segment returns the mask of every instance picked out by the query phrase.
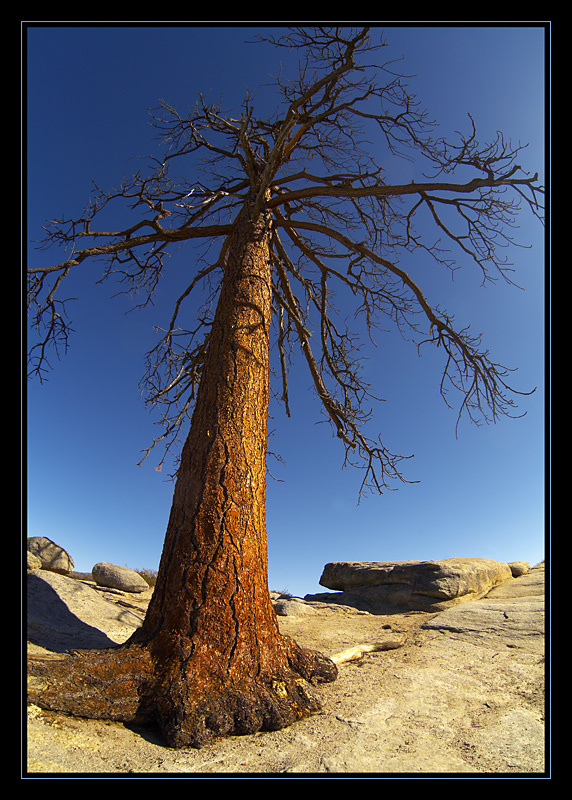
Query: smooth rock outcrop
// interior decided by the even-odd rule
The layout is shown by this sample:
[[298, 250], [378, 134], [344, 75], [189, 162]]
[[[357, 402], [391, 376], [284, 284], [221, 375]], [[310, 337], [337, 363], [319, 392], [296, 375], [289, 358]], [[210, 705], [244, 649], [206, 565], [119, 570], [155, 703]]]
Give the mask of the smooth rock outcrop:
[[308, 595], [304, 599], [347, 604], [372, 613], [380, 612], [390, 606], [420, 610], [439, 610], [460, 603], [481, 598], [494, 587], [513, 578], [510, 566], [506, 563], [480, 558], [451, 558], [438, 561], [364, 562], [331, 562], [325, 566], [319, 583], [327, 588], [341, 590], [340, 593]]
[[541, 563], [525, 574], [491, 590], [484, 599], [465, 605], [461, 605], [445, 610], [423, 624], [423, 628], [440, 631], [447, 634], [450, 639], [467, 641], [496, 650], [506, 647], [543, 655], [545, 643], [545, 565]]
[[92, 567], [92, 575], [95, 582], [100, 586], [113, 588], [123, 591], [137, 593], [145, 591], [149, 588], [148, 583], [134, 570], [105, 562], [100, 562]]
[[27, 640], [33, 645], [55, 652], [65, 652], [75, 648], [107, 648], [123, 642], [142, 624], [144, 611], [111, 602], [100, 595], [97, 590], [81, 581], [46, 570], [35, 570], [27, 573]]
[[27, 551], [35, 556], [40, 560], [42, 569], [49, 570], [60, 574], [67, 575], [74, 567], [74, 561], [66, 550], [46, 537], [29, 537], [27, 540]]

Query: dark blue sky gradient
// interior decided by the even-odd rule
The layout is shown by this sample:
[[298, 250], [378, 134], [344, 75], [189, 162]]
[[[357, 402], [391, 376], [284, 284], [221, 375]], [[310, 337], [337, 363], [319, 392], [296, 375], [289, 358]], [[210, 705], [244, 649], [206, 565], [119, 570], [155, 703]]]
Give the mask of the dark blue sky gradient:
[[[343, 450], [322, 419], [305, 364], [299, 361], [290, 379], [290, 420], [278, 406], [272, 408], [270, 449], [283, 457], [284, 465], [271, 458], [268, 490], [269, 586], [299, 595], [316, 591], [324, 563], [337, 560], [440, 559], [459, 555], [537, 562], [544, 558], [544, 318], [545, 298], [544, 229], [525, 208], [515, 237], [528, 248], [508, 248], [507, 257], [516, 267], [515, 280], [524, 290], [500, 282], [484, 289], [476, 267], [461, 257], [455, 278], [423, 258], [401, 264], [419, 281], [428, 299], [453, 313], [458, 324], [481, 332], [494, 360], [518, 368], [513, 381], [519, 389], [539, 388], [519, 405], [526, 417], [479, 428], [464, 422], [455, 437], [456, 410], [449, 410], [438, 393], [443, 364], [441, 352], [425, 350], [423, 357], [394, 331], [378, 337], [378, 348], [365, 347], [364, 374], [384, 402], [377, 406], [371, 428], [393, 451], [416, 456], [404, 465], [406, 477], [421, 482], [357, 502], [362, 473], [341, 469]], [[74, 331], [67, 356], [57, 363], [46, 384], [28, 383], [27, 473], [28, 535], [46, 535], [69, 550], [79, 571], [89, 571], [98, 560], [155, 570], [159, 562], [173, 489], [166, 470], [157, 473], [154, 453], [139, 467], [141, 452], [159, 432], [139, 395], [138, 383], [144, 371], [144, 353], [155, 343], [154, 325], [165, 326], [174, 302], [196, 267], [193, 246], [174, 251], [153, 307], [129, 313], [130, 299], [110, 296], [119, 288], [110, 283], [96, 284], [104, 264], [84, 261], [66, 288]], [[91, 180], [108, 189], [143, 165], [132, 157], [148, 155], [157, 145], [147, 112], [163, 98], [182, 112], [200, 91], [238, 110], [246, 90], [268, 82], [268, 75], [292, 69], [292, 57], [271, 47], [244, 43], [255, 36], [256, 27], [182, 25], [121, 27], [114, 23], [99, 27], [38, 26], [27, 29], [27, 221], [30, 240], [41, 239], [43, 222], [58, 215], [77, 216], [91, 192]], [[468, 128], [468, 112], [475, 118], [480, 140], [491, 141], [499, 129], [514, 142], [530, 143], [520, 159], [524, 169], [544, 174], [545, 30], [540, 27], [417, 27], [384, 25], [387, 57], [404, 57], [398, 69], [411, 76], [409, 86], [446, 136]], [[381, 142], [371, 142], [377, 161], [393, 170], [397, 181], [422, 178], [420, 164], [397, 166], [384, 155]], [[29, 261], [43, 266], [63, 260], [58, 250], [37, 251], [31, 243]], [[254, 101], [260, 117], [273, 106], [272, 93], [263, 87]]]

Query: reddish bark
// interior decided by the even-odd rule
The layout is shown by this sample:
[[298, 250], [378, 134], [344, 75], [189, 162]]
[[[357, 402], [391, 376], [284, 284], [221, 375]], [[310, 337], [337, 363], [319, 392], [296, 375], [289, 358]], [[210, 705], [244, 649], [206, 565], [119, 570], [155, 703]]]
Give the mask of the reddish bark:
[[156, 587], [142, 628], [123, 646], [109, 651], [82, 652], [58, 662], [32, 664], [31, 673], [43, 679], [30, 697], [40, 705], [78, 715], [134, 721], [157, 720], [170, 746], [201, 746], [212, 736], [281, 728], [321, 707], [307, 684], [336, 678], [338, 668], [321, 654], [305, 650], [280, 633], [268, 590], [266, 528], [266, 454], [269, 387], [269, 331], [272, 293], [267, 221], [263, 215], [253, 224], [246, 204], [231, 235], [224, 276], [188, 438], [184, 444]]

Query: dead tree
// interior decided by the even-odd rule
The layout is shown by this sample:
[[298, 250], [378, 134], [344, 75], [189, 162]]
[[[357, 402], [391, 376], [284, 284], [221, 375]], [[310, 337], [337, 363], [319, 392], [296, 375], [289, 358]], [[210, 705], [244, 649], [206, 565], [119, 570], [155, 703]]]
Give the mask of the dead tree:
[[[452, 386], [460, 392], [460, 414], [492, 420], [516, 407], [506, 368], [493, 362], [470, 330], [456, 330], [451, 317], [432, 306], [402, 264], [425, 251], [446, 269], [455, 266], [451, 255], [424, 241], [416, 227], [421, 212], [428, 212], [440, 236], [481, 271], [484, 282], [511, 274], [497, 254], [521, 202], [540, 219], [542, 187], [516, 163], [522, 148], [513, 146], [500, 134], [490, 144], [479, 144], [473, 119], [454, 142], [432, 137], [432, 125], [391, 65], [375, 61], [385, 45], [366, 30], [297, 28], [271, 41], [275, 46], [299, 51], [299, 72], [291, 79], [275, 79], [280, 105], [272, 117], [258, 118], [249, 96], [235, 117], [201, 98], [186, 117], [164, 102], [153, 118], [167, 145], [165, 154], [111, 192], [97, 188], [80, 218], [53, 220], [46, 228], [46, 243], [68, 247], [68, 258], [48, 268], [29, 266], [29, 310], [36, 337], [30, 351], [31, 373], [43, 378], [51, 349], [66, 350], [70, 329], [61, 295], [67, 274], [104, 258], [104, 277], [116, 275], [146, 303], [163, 275], [165, 253], [191, 239], [210, 245], [179, 295], [170, 321], [147, 356], [144, 384], [149, 403], [161, 410], [163, 445], [172, 450], [186, 428], [157, 583], [143, 626], [124, 645], [104, 651], [77, 651], [50, 663], [32, 659], [30, 697], [37, 705], [75, 715], [129, 721], [157, 721], [171, 747], [200, 746], [214, 736], [280, 728], [320, 707], [310, 684], [336, 678], [335, 663], [280, 634], [268, 591], [265, 512], [267, 425], [270, 390], [270, 342], [276, 342], [280, 367], [278, 395], [288, 409], [288, 365], [294, 349], [301, 349], [322, 406], [351, 463], [364, 469], [363, 487], [381, 491], [403, 477], [399, 457], [363, 433], [372, 394], [359, 373], [359, 343], [351, 329], [334, 315], [333, 288], [353, 300], [355, 313], [372, 330], [389, 319], [419, 347], [434, 345], [444, 352], [443, 397]], [[397, 157], [414, 153], [429, 164], [434, 174], [406, 185], [391, 185], [361, 140], [365, 129]], [[185, 315], [185, 300], [200, 287], [208, 289], [202, 311], [191, 321]], [[115, 207], [118, 221], [128, 212], [129, 222], [109, 231], [95, 228], [99, 213]]]

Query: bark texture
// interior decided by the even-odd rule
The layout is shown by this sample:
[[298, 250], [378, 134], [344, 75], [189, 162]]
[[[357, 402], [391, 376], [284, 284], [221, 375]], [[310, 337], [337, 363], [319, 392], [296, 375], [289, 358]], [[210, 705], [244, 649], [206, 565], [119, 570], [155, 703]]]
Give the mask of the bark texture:
[[157, 720], [170, 747], [201, 746], [213, 736], [281, 728], [321, 707], [309, 684], [336, 678], [337, 667], [321, 654], [305, 650], [280, 633], [268, 589], [266, 526], [266, 454], [269, 390], [269, 332], [272, 296], [268, 222], [263, 214], [253, 223], [247, 203], [238, 217], [227, 251], [227, 261], [189, 435], [184, 445], [156, 587], [142, 628], [124, 645], [110, 651], [78, 652], [61, 661], [33, 663], [31, 693], [33, 702], [68, 713], [129, 721]]

